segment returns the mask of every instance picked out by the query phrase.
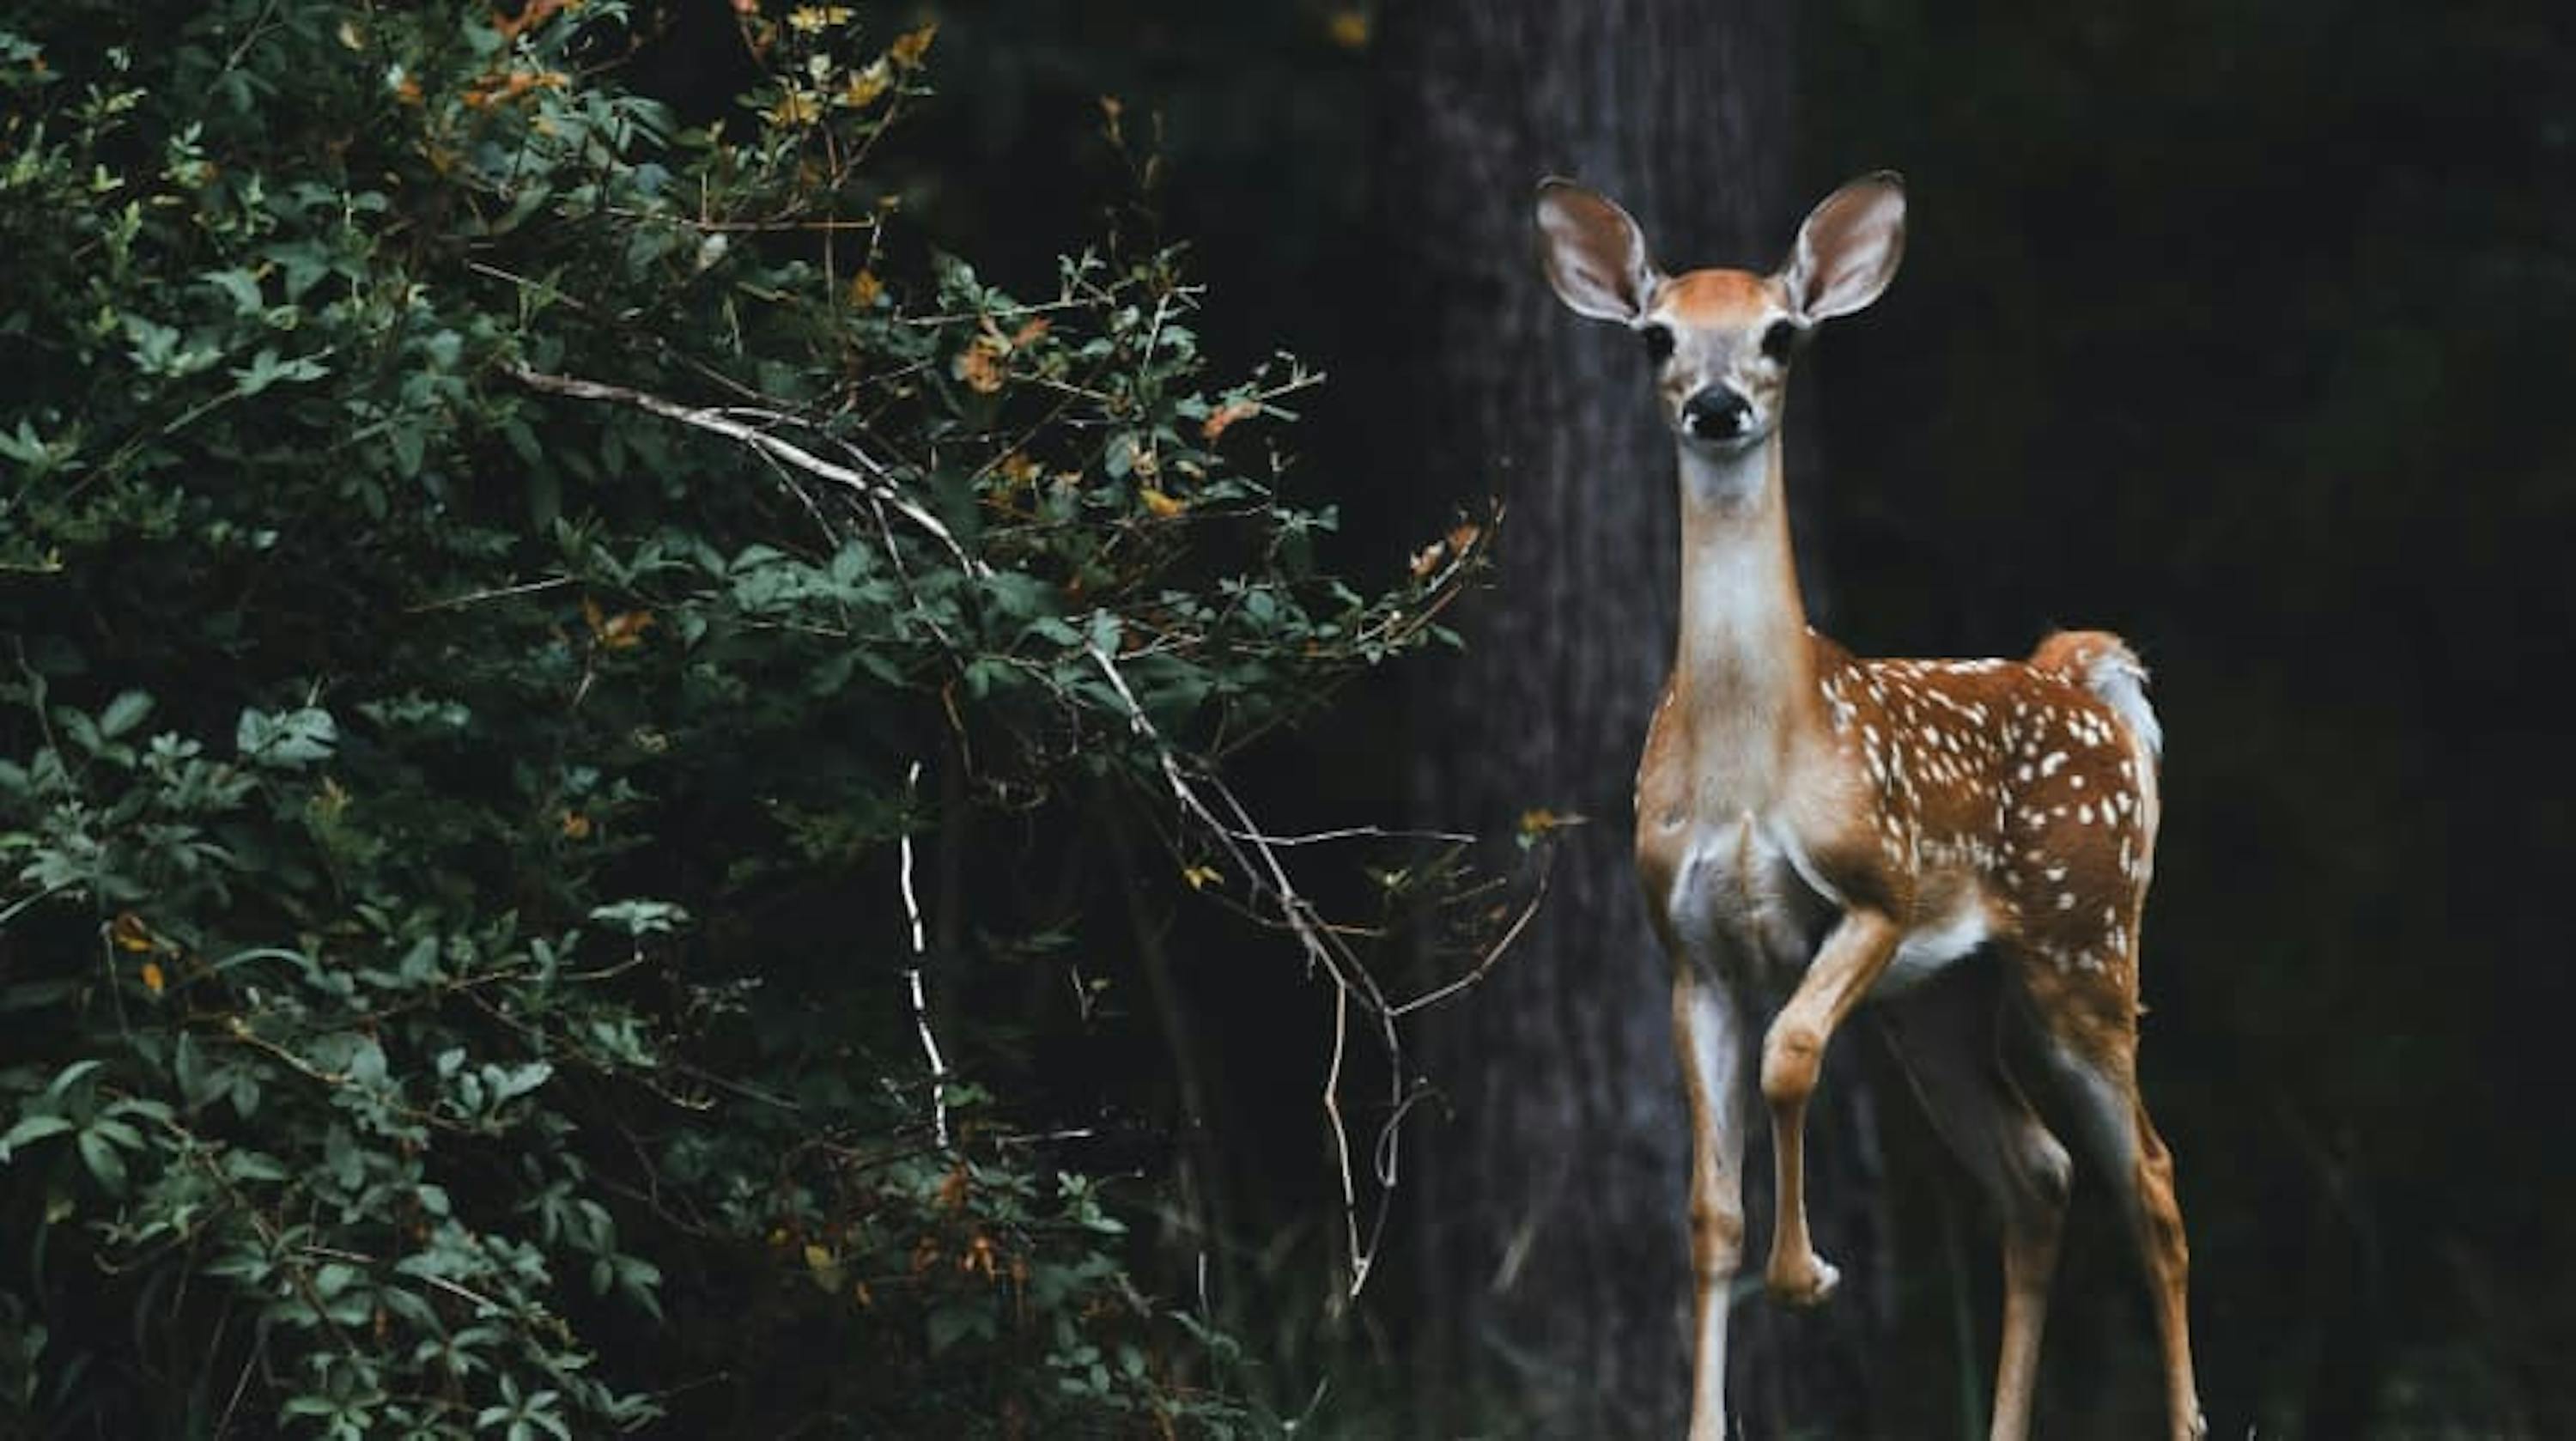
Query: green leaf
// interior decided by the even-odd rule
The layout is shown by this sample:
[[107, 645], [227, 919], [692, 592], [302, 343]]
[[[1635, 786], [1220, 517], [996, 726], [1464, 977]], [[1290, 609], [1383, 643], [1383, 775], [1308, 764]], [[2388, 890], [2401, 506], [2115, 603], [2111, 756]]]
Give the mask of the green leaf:
[[97, 1058], [87, 1058], [68, 1065], [52, 1078], [46, 1087], [46, 1094], [59, 1098], [65, 1095], [83, 1080], [103, 1067], [105, 1063]]
[[926, 1320], [926, 1338], [930, 1352], [935, 1356], [946, 1351], [959, 1341], [971, 1336], [989, 1339], [994, 1333], [994, 1319], [990, 1305], [974, 1302], [947, 1302], [932, 1308]]
[[246, 761], [297, 771], [330, 756], [337, 740], [336, 724], [330, 713], [313, 707], [273, 715], [254, 709], [244, 709], [236, 726], [236, 747]]
[[23, 1117], [4, 1134], [0, 1134], [0, 1160], [6, 1160], [15, 1149], [30, 1142], [71, 1131], [74, 1124], [62, 1116], [46, 1114]]
[[76, 1140], [77, 1149], [91, 1175], [112, 1195], [122, 1195], [126, 1189], [127, 1173], [125, 1165], [115, 1146], [93, 1128], [79, 1134]]
[[395, 462], [395, 474], [406, 479], [416, 478], [424, 468], [427, 436], [426, 422], [418, 418], [409, 417], [395, 421], [388, 432]]
[[249, 270], [233, 268], [208, 273], [203, 278], [233, 301], [237, 315], [255, 315], [262, 312], [265, 303], [261, 295], [259, 282]]
[[101, 714], [98, 721], [99, 733], [112, 740], [131, 730], [149, 714], [154, 704], [152, 697], [142, 691], [128, 690], [117, 695]]

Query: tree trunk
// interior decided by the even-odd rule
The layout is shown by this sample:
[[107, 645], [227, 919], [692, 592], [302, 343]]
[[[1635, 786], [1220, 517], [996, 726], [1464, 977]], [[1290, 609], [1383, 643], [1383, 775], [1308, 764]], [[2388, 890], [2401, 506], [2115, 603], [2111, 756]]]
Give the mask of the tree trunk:
[[[1632, 338], [1563, 313], [1538, 275], [1529, 213], [1535, 181], [1555, 172], [1604, 188], [1642, 220], [1664, 264], [1768, 267], [1785, 250], [1797, 217], [1786, 195], [1791, 40], [1787, 0], [1712, 5], [1685, 0], [1412, 0], [1386, 8], [1379, 164], [1388, 366], [1383, 458], [1424, 496], [1459, 504], [1499, 491], [1508, 505], [1497, 586], [1461, 619], [1470, 653], [1417, 672], [1418, 813], [1428, 822], [1496, 827], [1539, 805], [1589, 818], [1566, 842], [1544, 919], [1480, 989], [1425, 1021], [1425, 1055], [1448, 1106], [1419, 1136], [1410, 1194], [1426, 1422], [1418, 1434], [1604, 1438], [1677, 1434], [1687, 1405], [1686, 1128], [1672, 1047], [1667, 974], [1630, 870], [1631, 784], [1646, 721], [1673, 653], [1678, 549], [1673, 455]], [[1732, 1397], [1751, 1434], [1866, 1430], [1868, 1378], [1860, 1363], [1888, 1299], [1869, 1106], [1842, 1063], [1811, 1123], [1817, 1234], [1848, 1276], [1844, 1297], [1815, 1318], [1791, 1318], [1758, 1299], [1738, 1313]], [[1758, 1143], [1747, 1173], [1758, 1275], [1770, 1168]]]

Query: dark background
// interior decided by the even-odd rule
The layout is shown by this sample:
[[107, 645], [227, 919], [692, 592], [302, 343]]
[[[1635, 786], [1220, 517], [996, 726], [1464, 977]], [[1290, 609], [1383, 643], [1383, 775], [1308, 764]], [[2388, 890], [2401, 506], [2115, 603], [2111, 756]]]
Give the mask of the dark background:
[[[1702, 173], [1575, 135], [1552, 148], [1549, 90], [1532, 84], [1515, 133], [1536, 151], [1490, 187], [1489, 233], [1515, 236], [1542, 165], [1628, 198], [1651, 233], [1752, 249], [1660, 245], [1666, 264], [1771, 265], [1805, 207], [1851, 173], [1903, 170], [1913, 205], [1906, 267], [1886, 299], [1824, 340], [1798, 385], [1799, 525], [1819, 621], [1863, 654], [2019, 654], [2058, 623], [2117, 628], [2146, 656], [2168, 735], [2167, 816], [2147, 934], [2145, 1088], [2180, 1162], [2204, 1399], [2217, 1435], [2576, 1435], [2566, 1045], [2570, 993], [2565, 669], [2576, 440], [2566, 393], [2576, 312], [2576, 33], [2563, 6], [2328, 3], [2000, 6], [1845, 0], [1781, 11], [1670, 0], [1658, 35], [1597, 26], [1600, 46], [1677, 46], [1689, 28], [1761, 30], [1714, 73], [1645, 64], [1623, 105], [1729, 129]], [[1622, 372], [1628, 342], [1554, 317], [1522, 239], [1484, 281], [1442, 286], [1413, 215], [1441, 137], [1414, 130], [1442, 66], [1438, 5], [979, 0], [938, 6], [937, 107], [917, 127], [917, 221], [1026, 291], [1046, 289], [1054, 254], [1114, 226], [1188, 243], [1212, 292], [1207, 339], [1245, 362], [1284, 346], [1335, 376], [1295, 430], [1299, 483], [1343, 505], [1342, 568], [1379, 574], [1487, 494], [1512, 501], [1501, 587], [1457, 620], [1471, 649], [1511, 630], [1514, 560], [1552, 546], [1551, 506], [1668, 517], [1668, 472], [1533, 474], [1535, 452], [1434, 402], [1453, 363], [1487, 386]], [[1330, 1303], [1334, 1225], [1314, 1103], [1324, 1003], [1283, 958], [1241, 957], [1190, 968], [1187, 1035], [1162, 1038], [1218, 1078], [1206, 1116], [1174, 1119], [1162, 1069], [1074, 1062], [1072, 1089], [1214, 1138], [1222, 1306], [1266, 1363], [1278, 1404], [1332, 1435], [1508, 1427], [1441, 1394], [1498, 1372], [1543, 1415], [1601, 1338], [1556, 1324], [1519, 1339], [1565, 1366], [1497, 1364], [1468, 1279], [1423, 1264], [1465, 1212], [1400, 1209], [1386, 1277], [1351, 1311]], [[1737, 1374], [1757, 1434], [1926, 1434], [1970, 1424], [1993, 1347], [1994, 1262], [1975, 1200], [1856, 1029], [1823, 1103], [1855, 1150], [1839, 1183], [1870, 1188], [1864, 1235], [1820, 1238], [1870, 1258], [1827, 1322], [1759, 1322], [1752, 1364], [1809, 1374], [1807, 1390]], [[1335, 721], [1267, 754], [1253, 788], [1280, 827], [1390, 817], [1499, 828], [1507, 796], [1596, 818], [1565, 864], [1614, 875], [1627, 823], [1624, 763], [1585, 787], [1501, 768], [1466, 787], [1454, 709], [1477, 704], [1510, 655], [1360, 691]], [[2042, 1434], [2144, 1435], [2154, 1415], [2151, 1335], [2121, 1240], [2084, 1183], [2043, 1372]], [[1448, 1100], [1415, 1121], [1432, 1198], [1477, 1191], [1478, 1055], [1433, 1033], [1431, 1080]], [[1678, 1191], [1601, 1203], [1591, 1230], [1671, 1217], [1618, 1290], [1658, 1328], [1682, 1297]], [[1543, 924], [1542, 954], [1590, 954], [1589, 908], [1634, 905], [1611, 881]], [[1653, 441], [1641, 375], [1596, 402], [1626, 454]], [[1662, 1034], [1651, 957], [1616, 956], [1604, 982]], [[1159, 156], [1150, 189], [1099, 134], [1103, 94]], [[1569, 973], [1543, 962], [1469, 1007], [1544, 1006]], [[1610, 750], [1630, 756], [1644, 724], [1567, 693]], [[1590, 1413], [1592, 1428], [1652, 1430], [1670, 1398]], [[1495, 330], [1495, 353], [1465, 357], [1485, 307], [1548, 321]], [[1545, 621], [1583, 653], [1589, 621], [1578, 590]], [[1526, 1087], [1558, 1085], [1539, 1050], [1499, 1058]], [[1629, 1060], [1621, 1084], [1671, 1086], [1661, 1054]], [[1522, 1135], [1526, 1147], [1617, 1146], [1621, 1137]], [[1592, 1213], [1578, 1197], [1545, 1234], [1581, 1238]], [[1744, 108], [1743, 87], [1776, 77], [1778, 104]], [[1517, 706], [1555, 683], [1522, 666]]]

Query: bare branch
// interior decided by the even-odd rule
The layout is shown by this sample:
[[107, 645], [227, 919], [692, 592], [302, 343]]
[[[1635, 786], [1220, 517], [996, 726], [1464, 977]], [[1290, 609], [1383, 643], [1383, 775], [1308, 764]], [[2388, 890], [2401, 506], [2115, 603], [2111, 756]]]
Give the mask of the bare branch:
[[[1401, 1045], [1384, 996], [1376, 982], [1298, 892], [1274, 850], [1231, 791], [1213, 776], [1200, 780], [1232, 819], [1222, 820], [1184, 770], [1174, 750], [1155, 729], [1113, 658], [1095, 643], [1088, 652], [1126, 708], [1132, 731], [1152, 747], [1162, 774], [1180, 808], [1217, 842], [1249, 888], [1269, 901], [1305, 952], [1311, 969], [1321, 968], [1335, 985], [1334, 1026], [1322, 1101], [1335, 1154], [1347, 1247], [1353, 1271], [1348, 1297], [1357, 1298], [1369, 1276], [1390, 1198], [1382, 1185], [1364, 1238], [1347, 1122], [1340, 1102], [1352, 998], [1357, 995], [1376, 1022], [1379, 1043], [1388, 1061], [1391, 1100], [1400, 1112], [1403, 1103]], [[1394, 1139], [1381, 1133], [1379, 1180], [1392, 1180]]]
[[623, 404], [733, 440], [761, 454], [890, 507], [938, 541], [970, 576], [988, 576], [990, 568], [964, 550], [944, 523], [895, 488], [885, 467], [846, 442], [842, 448], [866, 467], [866, 472], [832, 462], [737, 417], [749, 413], [773, 424], [794, 424], [794, 417], [781, 412], [732, 407], [693, 407], [628, 387], [549, 373], [514, 364], [505, 367], [506, 373], [533, 390], [574, 398]]
[[[909, 921], [913, 963], [905, 969], [910, 1007], [932, 1079], [934, 1132], [939, 1147], [946, 1148], [950, 1142], [944, 1087], [948, 1073], [929, 1021], [923, 978], [923, 965], [926, 955], [925, 929], [913, 882], [914, 850], [909, 829], [899, 839], [901, 893]], [[915, 795], [923, 763], [914, 760], [908, 768], [906, 782], [908, 799]]]

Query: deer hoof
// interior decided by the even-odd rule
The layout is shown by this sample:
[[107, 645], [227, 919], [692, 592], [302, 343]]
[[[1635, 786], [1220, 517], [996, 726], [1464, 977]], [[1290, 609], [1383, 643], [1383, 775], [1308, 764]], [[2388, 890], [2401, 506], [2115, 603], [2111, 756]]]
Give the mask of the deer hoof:
[[1766, 1286], [1771, 1295], [1782, 1304], [1797, 1308], [1808, 1308], [1820, 1305], [1829, 1298], [1838, 1285], [1841, 1273], [1830, 1263], [1811, 1253], [1801, 1261], [1785, 1262], [1772, 1266], [1766, 1276]]

